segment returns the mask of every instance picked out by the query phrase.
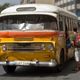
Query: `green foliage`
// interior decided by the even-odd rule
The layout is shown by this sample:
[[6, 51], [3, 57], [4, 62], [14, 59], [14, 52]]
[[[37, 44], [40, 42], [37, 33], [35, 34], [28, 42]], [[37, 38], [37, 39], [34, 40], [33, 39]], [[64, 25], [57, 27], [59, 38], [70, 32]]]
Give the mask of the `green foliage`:
[[8, 3], [4, 3], [6, 4], [0, 5], [0, 12], [6, 8], [10, 6], [10, 4]]

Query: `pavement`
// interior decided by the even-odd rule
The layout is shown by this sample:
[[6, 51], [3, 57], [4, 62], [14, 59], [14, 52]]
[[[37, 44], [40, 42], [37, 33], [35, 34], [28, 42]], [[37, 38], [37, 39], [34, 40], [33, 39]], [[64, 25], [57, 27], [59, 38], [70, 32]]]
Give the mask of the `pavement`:
[[76, 72], [77, 71], [73, 71], [73, 70], [75, 66], [74, 60], [70, 60], [72, 61], [69, 61], [65, 64], [64, 69], [60, 72], [59, 73], [55, 72], [55, 69], [47, 68], [42, 68], [28, 67], [17, 67], [16, 71], [14, 72], [16, 73], [10, 74], [6, 74], [1, 65], [0, 68], [0, 80], [80, 80], [80, 71]]

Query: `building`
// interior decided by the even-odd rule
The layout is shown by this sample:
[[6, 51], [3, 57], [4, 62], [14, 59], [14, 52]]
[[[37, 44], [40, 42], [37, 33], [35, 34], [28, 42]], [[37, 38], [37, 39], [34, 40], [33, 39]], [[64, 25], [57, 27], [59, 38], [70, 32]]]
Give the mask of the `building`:
[[77, 14], [79, 17], [80, 19], [80, 0], [21, 0], [22, 5], [23, 4], [30, 3], [40, 3], [45, 4], [43, 3], [48, 4], [54, 4], [55, 2], [55, 5], [70, 11]]
[[78, 16], [79, 23], [80, 25], [80, 0], [55, 0], [55, 5], [65, 9], [70, 11], [74, 13]]
[[21, 0], [21, 4], [32, 3], [45, 4], [54, 4], [54, 1], [56, 0]]
[[80, 23], [80, 0], [21, 0], [21, 4], [32, 3], [36, 3], [49, 4], [54, 4], [52, 5], [56, 4], [55, 5], [70, 11], [74, 13], [78, 16], [78, 18]]

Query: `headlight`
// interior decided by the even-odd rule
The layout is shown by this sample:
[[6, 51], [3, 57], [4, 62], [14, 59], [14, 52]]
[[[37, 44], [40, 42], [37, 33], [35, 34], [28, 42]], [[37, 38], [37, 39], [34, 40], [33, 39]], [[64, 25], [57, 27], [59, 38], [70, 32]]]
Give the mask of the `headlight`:
[[53, 50], [54, 46], [51, 44], [49, 44], [48, 47], [49, 50]]
[[46, 48], [45, 49], [45, 44], [41, 44], [41, 50], [45, 50]]
[[7, 50], [7, 46], [5, 45], [3, 45], [2, 48], [3, 51], [6, 51]]

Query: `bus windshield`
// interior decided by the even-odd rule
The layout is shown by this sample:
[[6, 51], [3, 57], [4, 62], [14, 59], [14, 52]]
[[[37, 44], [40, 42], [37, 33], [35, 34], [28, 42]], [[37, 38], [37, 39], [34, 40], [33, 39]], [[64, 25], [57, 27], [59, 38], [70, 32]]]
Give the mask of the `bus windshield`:
[[0, 30], [26, 30], [24, 31], [29, 30], [57, 30], [57, 22], [56, 18], [52, 17], [53, 16], [43, 15], [15, 15], [13, 16], [5, 16], [0, 18]]

